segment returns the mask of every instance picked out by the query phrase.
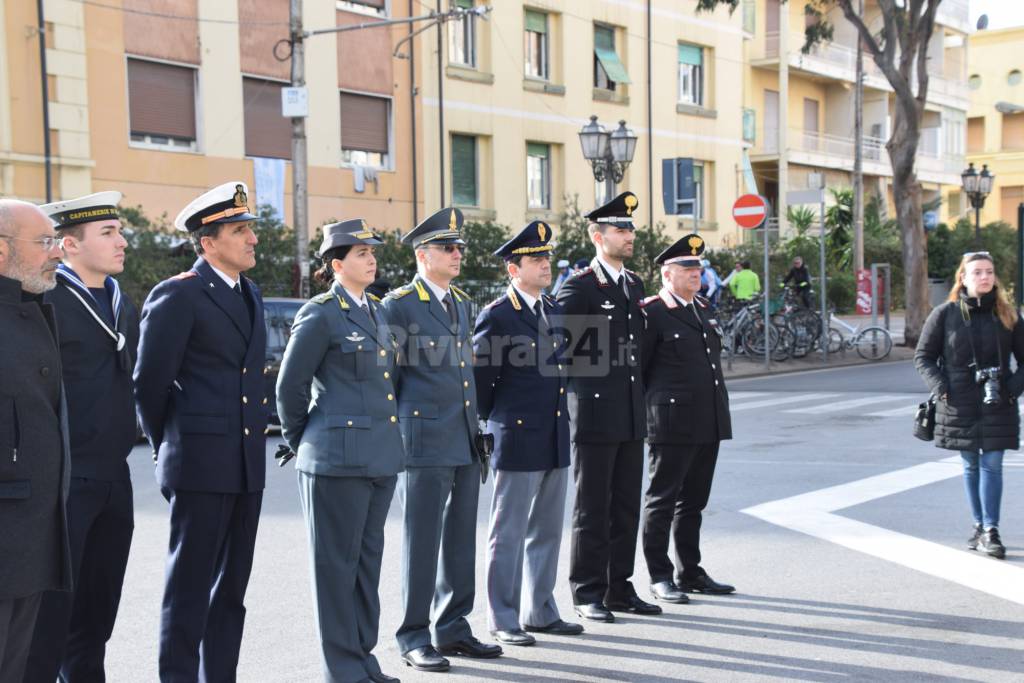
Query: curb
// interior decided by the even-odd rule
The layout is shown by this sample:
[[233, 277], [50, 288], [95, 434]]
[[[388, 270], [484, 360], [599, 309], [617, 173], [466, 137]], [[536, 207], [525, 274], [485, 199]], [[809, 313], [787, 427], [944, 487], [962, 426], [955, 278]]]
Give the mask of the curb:
[[[860, 366], [874, 366], [900, 362], [907, 362], [913, 358], [887, 358], [881, 361], [860, 360], [816, 367], [798, 368], [790, 366], [783, 369], [740, 374], [731, 374], [727, 371], [722, 372], [726, 380], [735, 381], [804, 373], [821, 372]], [[783, 364], [777, 361], [772, 367], [778, 367]]]

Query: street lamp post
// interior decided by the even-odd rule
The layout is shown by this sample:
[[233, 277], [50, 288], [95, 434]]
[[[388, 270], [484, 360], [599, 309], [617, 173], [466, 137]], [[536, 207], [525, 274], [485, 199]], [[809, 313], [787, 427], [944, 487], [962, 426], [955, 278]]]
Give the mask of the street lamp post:
[[638, 138], [633, 131], [627, 128], [624, 120], [620, 120], [618, 128], [610, 133], [597, 121], [597, 115], [590, 115], [590, 121], [578, 132], [584, 157], [591, 164], [595, 180], [606, 184], [606, 194], [609, 199], [614, 195], [615, 185], [621, 182], [627, 168], [633, 159]]
[[976, 170], [972, 161], [962, 175], [962, 186], [970, 201], [972, 207], [975, 211], [975, 237], [976, 247], [981, 247], [980, 218], [980, 211], [984, 204], [986, 197], [991, 193], [995, 176], [989, 172], [985, 164], [979, 174]]

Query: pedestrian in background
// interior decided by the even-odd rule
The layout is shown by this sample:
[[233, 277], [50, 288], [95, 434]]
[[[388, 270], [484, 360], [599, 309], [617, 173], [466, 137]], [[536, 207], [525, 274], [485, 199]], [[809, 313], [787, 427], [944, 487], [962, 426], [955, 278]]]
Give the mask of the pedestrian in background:
[[297, 457], [298, 483], [309, 543], [315, 622], [319, 633], [324, 675], [328, 683], [368, 681], [382, 683], [399, 680], [383, 674], [373, 650], [377, 643], [380, 609], [378, 589], [384, 545], [384, 526], [404, 457], [393, 384], [397, 347], [380, 310], [379, 300], [367, 291], [376, 276], [375, 246], [383, 243], [360, 219], [325, 225], [319, 254], [324, 264], [315, 276], [331, 290], [314, 297], [296, 316], [282, 362], [276, 392], [283, 437]]
[[799, 296], [802, 304], [804, 308], [811, 308], [811, 301], [810, 297], [811, 287], [809, 271], [801, 256], [797, 256], [792, 261], [791, 268], [783, 280], [781, 285], [786, 286], [791, 282]]
[[[964, 483], [974, 522], [974, 531], [968, 541], [968, 549], [979, 549], [993, 557], [1003, 559], [1006, 553], [998, 529], [1002, 487], [1002, 463], [1004, 450], [1018, 450], [1020, 421], [1018, 399], [1024, 388], [1024, 326], [995, 273], [994, 261], [988, 252], [965, 253], [957, 270], [948, 301], [932, 311], [925, 323], [915, 354], [915, 365], [937, 401], [935, 432], [936, 447], [960, 452], [964, 470]], [[1015, 358], [1018, 368], [1014, 373], [1010, 369], [1010, 355]]]
[[760, 280], [757, 274], [751, 270], [751, 265], [750, 261], [744, 261], [739, 264], [739, 269], [734, 272], [730, 277], [728, 281], [729, 288], [734, 298], [739, 301], [749, 301], [753, 296], [761, 291], [761, 285]]
[[56, 286], [56, 271], [62, 253], [50, 218], [33, 204], [0, 198], [0, 448], [0, 682], [21, 683], [43, 591], [69, 591], [72, 587], [69, 536], [65, 519], [70, 470], [65, 402], [62, 389], [61, 367], [54, 310], [41, 296]]

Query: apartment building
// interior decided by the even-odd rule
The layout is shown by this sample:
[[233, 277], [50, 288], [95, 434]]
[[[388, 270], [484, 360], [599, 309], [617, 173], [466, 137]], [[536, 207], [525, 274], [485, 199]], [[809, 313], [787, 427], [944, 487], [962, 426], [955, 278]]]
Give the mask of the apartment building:
[[[1002, 219], [1015, 227], [1017, 220], [1017, 208], [1024, 200], [1024, 75], [1024, 27], [978, 32], [969, 37], [970, 54], [968, 61], [970, 100], [968, 116], [967, 157], [979, 170], [986, 164], [995, 175], [994, 187], [981, 212], [982, 224]], [[964, 211], [971, 210], [965, 201]]]
[[[248, 182], [255, 202], [281, 206], [286, 221], [291, 222], [291, 125], [281, 114], [280, 88], [289, 80], [288, 39], [289, 0], [108, 0], [87, 3], [70, 0], [47, 0], [44, 4], [49, 123], [55, 200], [110, 188], [124, 192], [124, 205], [141, 205], [149, 217], [174, 216], [194, 196], [211, 186], [237, 177]], [[330, 219], [357, 215], [382, 228], [410, 227], [416, 212], [411, 68], [407, 60], [393, 58], [394, 47], [410, 30], [404, 26], [314, 36], [305, 41], [309, 111], [307, 122], [311, 229]], [[34, 2], [0, 3], [0, 193], [39, 202], [45, 199], [42, 110], [36, 7]], [[363, 23], [381, 17], [407, 17], [408, 4], [384, 0], [306, 0], [303, 18], [307, 29]]]
[[[854, 158], [854, 94], [857, 33], [836, 7], [825, 17], [834, 27], [834, 40], [802, 53], [807, 18], [804, 0], [744, 0], [743, 10], [753, 15], [754, 36], [746, 45], [749, 70], [745, 85], [746, 140], [752, 144], [750, 157], [759, 192], [769, 198], [784, 218], [786, 191], [807, 188], [810, 173], [824, 174], [827, 187], [851, 187]], [[939, 5], [934, 33], [928, 49], [929, 88], [916, 169], [926, 203], [940, 198], [939, 220], [955, 219], [963, 210], [960, 200], [960, 174], [965, 166], [966, 125], [968, 104], [967, 65], [968, 0], [945, 0]], [[885, 197], [890, 208], [892, 169], [885, 146], [891, 132], [894, 95], [890, 85], [869, 55], [865, 53], [862, 152], [865, 193]], [[864, 0], [866, 22], [874, 30], [881, 30], [882, 20], [876, 0]]]
[[697, 230], [713, 245], [735, 243], [739, 236], [729, 209], [738, 194], [744, 193], [742, 116], [743, 44], [745, 38], [741, 13], [696, 14], [694, 0], [626, 0], [497, 2], [484, 0], [443, 0], [437, 8], [492, 6], [487, 18], [469, 18], [446, 25], [440, 44], [424, 40], [419, 47], [423, 94], [424, 200], [428, 211], [448, 202], [460, 206], [469, 218], [519, 226], [537, 218], [557, 224], [568, 197], [575, 197], [584, 211], [604, 201], [606, 191], [583, 156], [578, 133], [593, 114], [611, 132], [622, 120], [638, 137], [633, 159], [616, 191], [631, 190], [639, 196], [638, 223], [663, 222], [671, 235]]

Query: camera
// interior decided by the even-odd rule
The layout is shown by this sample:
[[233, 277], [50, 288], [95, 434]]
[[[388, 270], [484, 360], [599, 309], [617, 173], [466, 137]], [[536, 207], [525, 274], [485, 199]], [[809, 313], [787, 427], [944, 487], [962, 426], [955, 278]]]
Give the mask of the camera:
[[1000, 402], [1000, 383], [1001, 369], [998, 367], [985, 368], [975, 369], [975, 380], [976, 384], [981, 385], [983, 392], [983, 403], [987, 405], [994, 405]]

